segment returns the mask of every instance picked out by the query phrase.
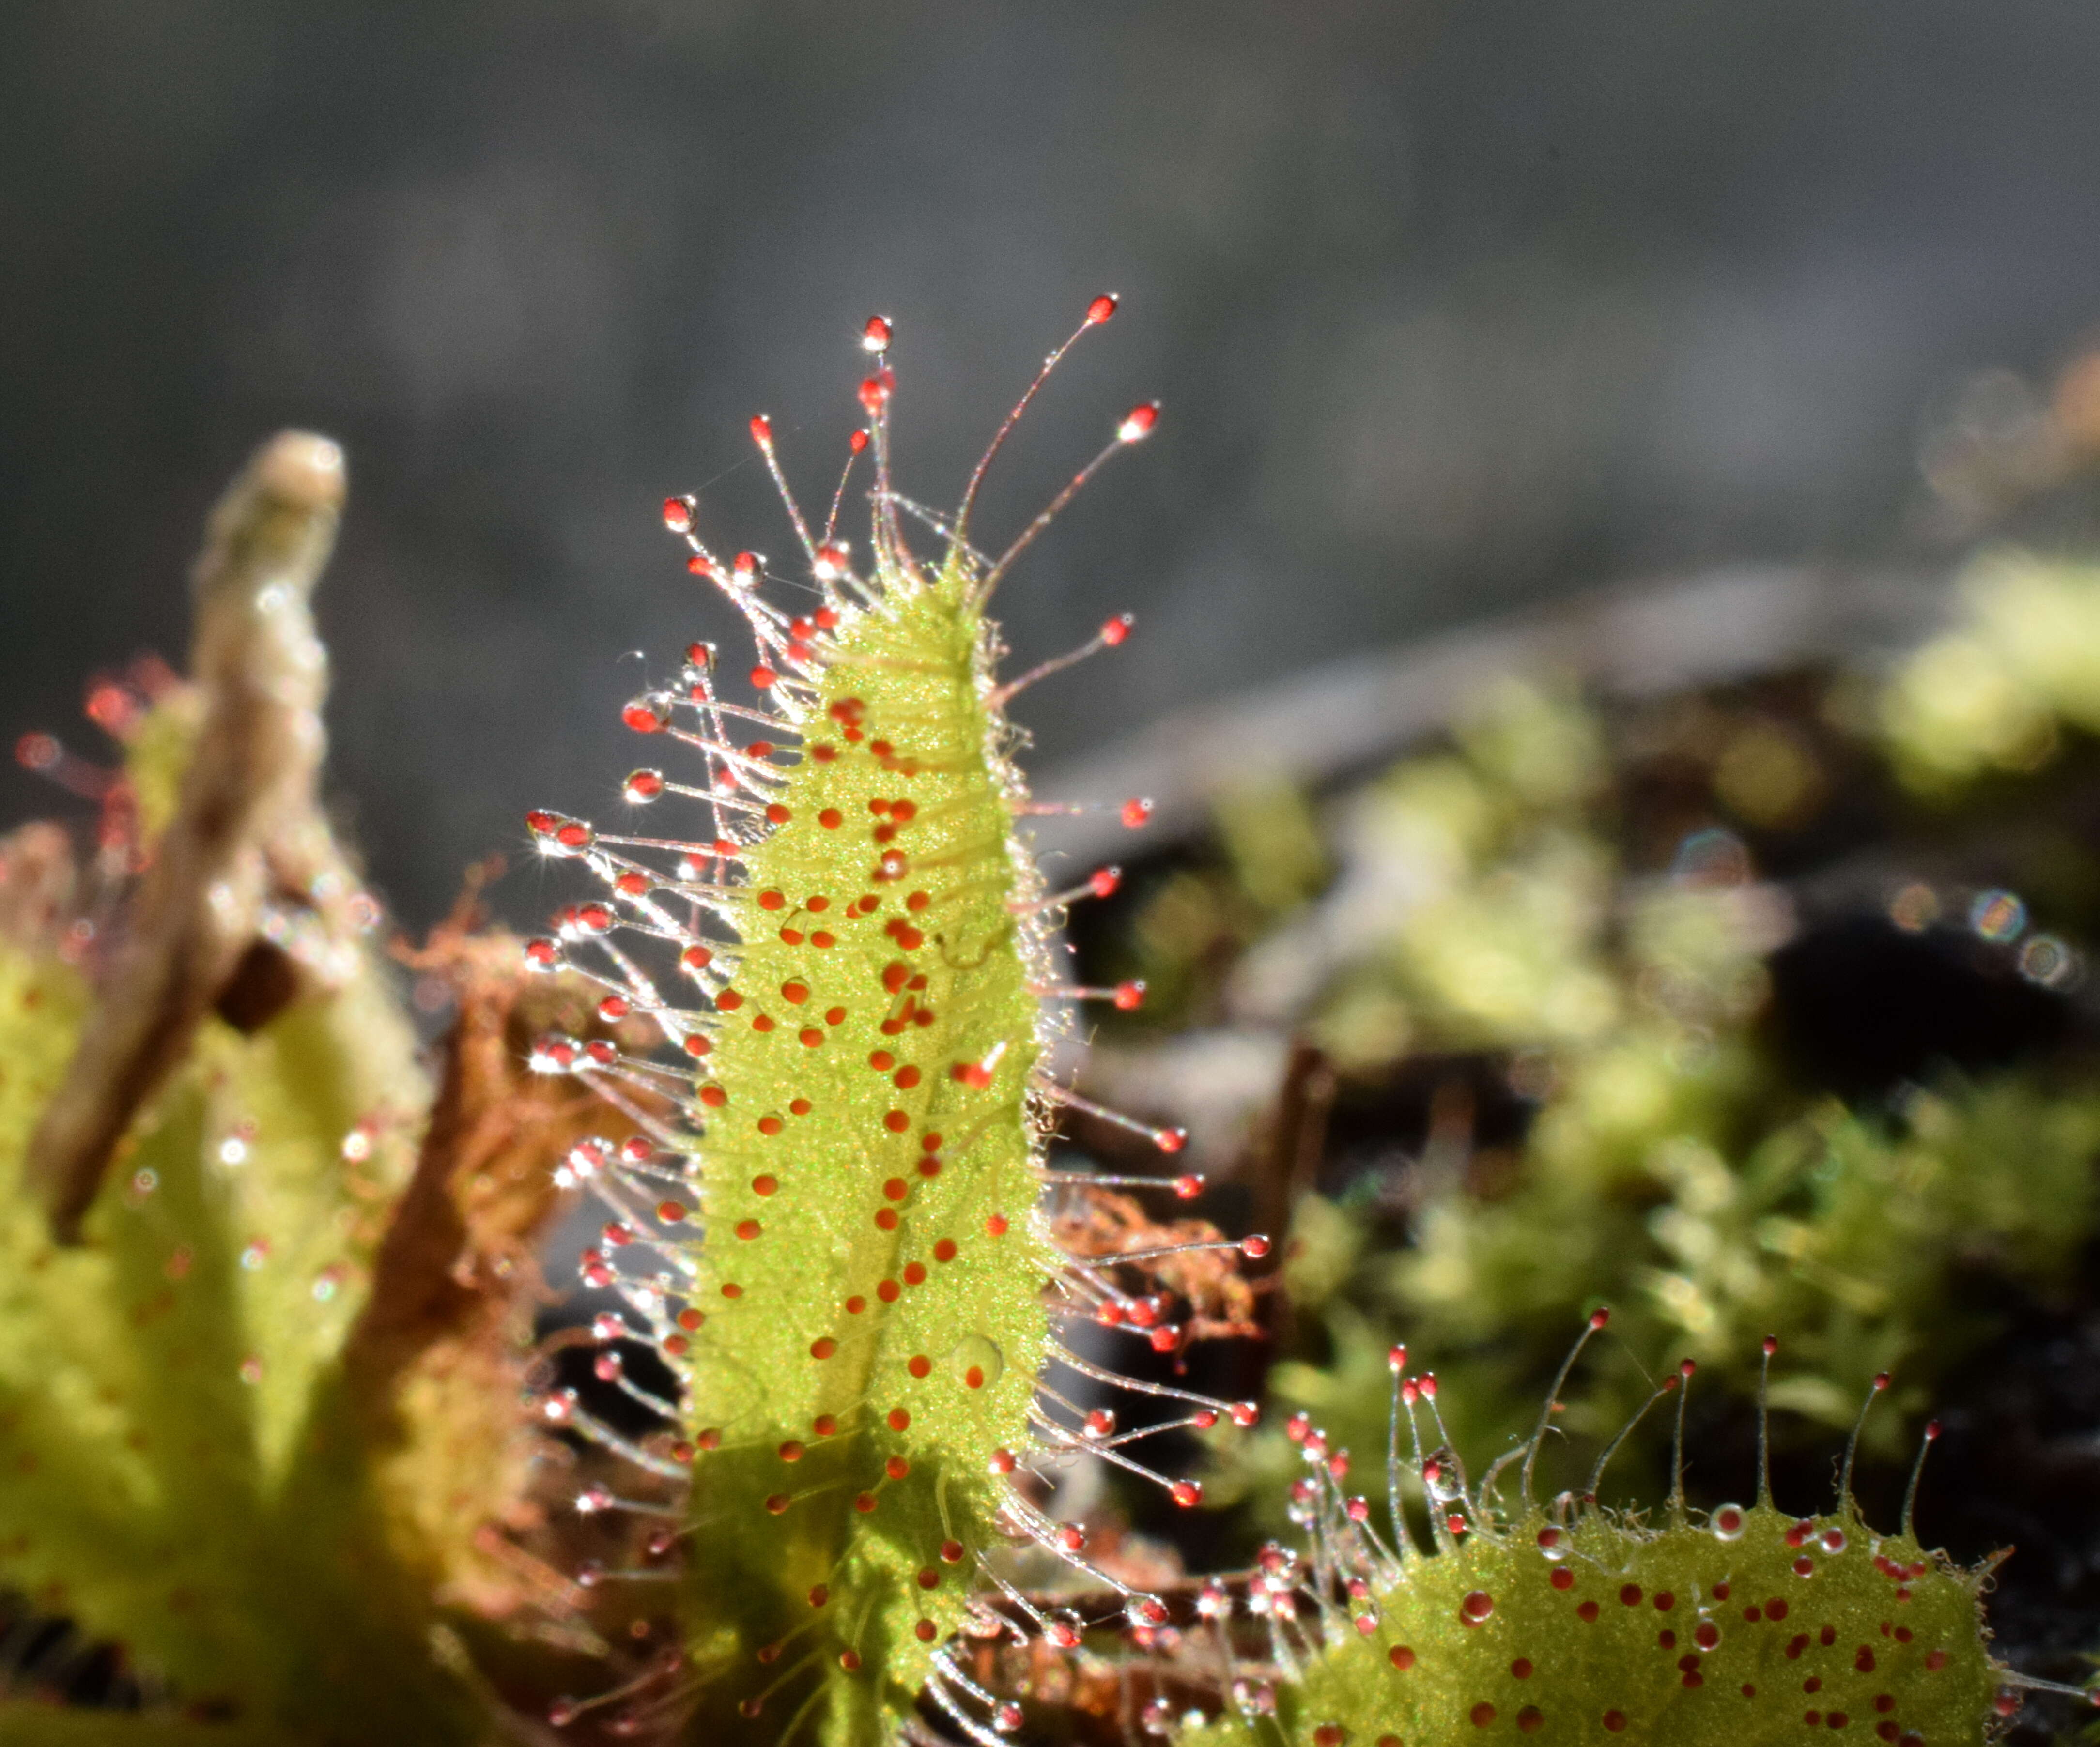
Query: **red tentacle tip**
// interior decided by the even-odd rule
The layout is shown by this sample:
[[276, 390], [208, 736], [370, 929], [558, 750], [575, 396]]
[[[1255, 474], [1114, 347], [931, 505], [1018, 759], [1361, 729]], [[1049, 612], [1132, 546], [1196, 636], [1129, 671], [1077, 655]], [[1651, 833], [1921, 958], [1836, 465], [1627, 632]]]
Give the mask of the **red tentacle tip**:
[[1090, 302], [1085, 320], [1088, 325], [1095, 325], [1106, 322], [1116, 313], [1119, 302], [1118, 295], [1111, 293], [1105, 293], [1096, 297]]
[[1135, 1011], [1143, 1005], [1147, 986], [1141, 979], [1119, 982], [1115, 988], [1114, 1004], [1120, 1011]]
[[1174, 1178], [1172, 1186], [1177, 1198], [1185, 1200], [1193, 1199], [1203, 1191], [1206, 1180], [1202, 1175], [1196, 1173], [1185, 1173]]
[[1185, 1129], [1176, 1127], [1158, 1131], [1155, 1136], [1155, 1144], [1160, 1151], [1171, 1154], [1179, 1154], [1186, 1145], [1187, 1133]]
[[1589, 1320], [1590, 1326], [1594, 1330], [1601, 1330], [1608, 1325], [1611, 1314], [1609, 1307], [1600, 1307], [1592, 1312]]
[[1140, 404], [1132, 408], [1120, 423], [1117, 431], [1118, 440], [1127, 444], [1140, 441], [1151, 432], [1156, 424], [1159, 409], [1159, 402], [1152, 402]]
[[1242, 1256], [1251, 1260], [1258, 1260], [1266, 1257], [1271, 1251], [1271, 1241], [1266, 1235], [1251, 1234], [1240, 1241], [1238, 1247]]
[[893, 332], [893, 324], [888, 318], [878, 315], [871, 316], [864, 325], [862, 336], [862, 345], [868, 352], [879, 354], [886, 350], [892, 340]]
[[1154, 810], [1154, 803], [1149, 797], [1132, 797], [1122, 803], [1119, 814], [1122, 824], [1127, 828], [1134, 829], [1141, 827], [1149, 823]]
[[1766, 1357], [1770, 1357], [1776, 1354], [1778, 1348], [1777, 1338], [1774, 1335], [1767, 1335], [1763, 1339], [1762, 1345], [1762, 1352]]
[[886, 404], [893, 384], [889, 373], [885, 371], [866, 378], [860, 386], [858, 395], [862, 408], [871, 417], [880, 416]]
[[690, 496], [679, 496], [665, 498], [662, 508], [663, 522], [667, 530], [675, 533], [683, 534], [690, 532], [693, 523], [696, 501]]
[[1134, 627], [1134, 615], [1125, 611], [1104, 621], [1097, 634], [1103, 643], [1112, 647], [1121, 646], [1128, 637]]
[[1110, 866], [1097, 870], [1088, 877], [1088, 889], [1096, 898], [1105, 898], [1114, 894], [1119, 888], [1122, 878], [1122, 871], [1119, 867]]
[[770, 449], [772, 445], [773, 433], [770, 418], [764, 414], [753, 416], [749, 423], [749, 429], [753, 439], [761, 449]]
[[1393, 1374], [1398, 1375], [1405, 1370], [1407, 1357], [1407, 1348], [1403, 1344], [1396, 1344], [1390, 1349], [1388, 1357], [1388, 1367]]

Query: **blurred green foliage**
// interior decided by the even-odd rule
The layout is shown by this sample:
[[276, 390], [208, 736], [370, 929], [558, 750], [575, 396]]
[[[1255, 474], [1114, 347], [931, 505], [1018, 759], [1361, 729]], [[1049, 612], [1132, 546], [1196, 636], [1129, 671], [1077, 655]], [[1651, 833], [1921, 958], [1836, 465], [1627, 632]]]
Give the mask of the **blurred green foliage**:
[[1943, 794], [1985, 773], [2035, 771], [2059, 751], [2065, 731], [2100, 733], [2100, 567], [2001, 551], [1976, 561], [1962, 580], [1959, 622], [1910, 656], [1882, 695], [1878, 715], [1891, 754], [1904, 779], [1918, 790]]
[[[0, 940], [0, 1576], [42, 1612], [123, 1643], [127, 1658], [179, 1694], [186, 1715], [307, 1740], [466, 1740], [479, 1732], [483, 1709], [442, 1639], [435, 1592], [476, 1524], [455, 1520], [459, 1550], [422, 1543], [384, 1482], [391, 1439], [376, 1438], [344, 1369], [346, 1344], [366, 1299], [382, 1233], [410, 1171], [430, 1090], [390, 974], [362, 939], [330, 940], [325, 984], [249, 1033], [207, 1017], [185, 1060], [132, 1126], [77, 1246], [55, 1244], [24, 1163], [36, 1122], [64, 1075], [91, 999], [76, 929], [20, 927]], [[179, 691], [136, 735], [136, 787], [149, 827], [166, 823], [183, 753], [189, 696]], [[132, 1718], [0, 1708], [0, 1739], [130, 1739]]]
[[[1130, 968], [1167, 993], [1167, 1024], [1260, 1014], [1319, 1045], [1350, 1098], [1375, 1109], [1397, 1074], [1437, 1076], [1422, 1145], [1328, 1169], [1329, 1193], [1299, 1198], [1283, 1272], [1293, 1317], [1271, 1388], [1366, 1459], [1384, 1450], [1388, 1344], [1405, 1342], [1410, 1369], [1435, 1369], [1455, 1440], [1484, 1458], [1523, 1436], [1580, 1310], [1608, 1302], [1617, 1313], [1588, 1386], [1559, 1421], [1570, 1434], [1608, 1436], [1680, 1357], [1700, 1362], [1699, 1410], [1724, 1414], [1709, 1376], [1740, 1401], [1755, 1386], [1759, 1336], [1780, 1337], [1772, 1400], [1811, 1423], [1780, 1433], [1818, 1439], [1854, 1418], [1876, 1372], [1894, 1372], [1893, 1405], [1868, 1424], [1868, 1458], [1898, 1455], [1945, 1374], [2003, 1327], [2008, 1306], [2045, 1301], [2065, 1284], [2095, 1229], [2100, 1090], [2066, 1048], [1966, 1074], [1940, 1062], [1886, 1092], [1842, 1100], [1790, 1060], [1773, 1017], [1771, 958], [1799, 926], [1791, 890], [1761, 874], [1757, 845], [1783, 855], [1862, 770], [1883, 838], [1912, 830], [1918, 789], [1931, 794], [1917, 841], [1947, 835], [1956, 782], [1988, 770], [2034, 770], [2043, 751], [2100, 723], [2100, 572], [2000, 558], [1970, 577], [1961, 621], [1862, 699], [1860, 681], [1816, 677], [1789, 707], [1684, 699], [1639, 722], [1550, 685], [1506, 684], [1428, 749], [1314, 815], [1303, 797], [1237, 799], [1220, 813], [1218, 858], [1158, 887], [1129, 933]], [[2066, 986], [2078, 961], [2063, 942], [1963, 918], [1966, 896], [1882, 879], [1878, 924], [1988, 955], [2006, 981]], [[1658, 809], [1634, 767], [1660, 720], [1680, 742], [1698, 730], [1698, 795]], [[1268, 1433], [1221, 1476], [1214, 1495], [1277, 1498], [1295, 1454]], [[1654, 1486], [1661, 1422], [1637, 1437], [1614, 1479], [1630, 1493]], [[1480, 1103], [1513, 1105], [1515, 1136], [1480, 1137]], [[1713, 1479], [1746, 1493], [1749, 1475]]]

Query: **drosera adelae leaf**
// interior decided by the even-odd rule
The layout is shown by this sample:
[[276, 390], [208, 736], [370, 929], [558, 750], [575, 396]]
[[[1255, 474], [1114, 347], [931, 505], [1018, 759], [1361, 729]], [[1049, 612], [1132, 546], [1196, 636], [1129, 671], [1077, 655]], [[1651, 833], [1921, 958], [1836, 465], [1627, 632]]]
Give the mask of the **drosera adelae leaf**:
[[[1283, 1742], [1292, 1747], [1382, 1747], [1521, 1738], [1630, 1747], [1762, 1747], [1846, 1734], [1904, 1747], [1980, 1743], [1994, 1736], [2028, 1688], [2079, 1693], [2014, 1674], [1991, 1657], [1981, 1601], [1992, 1564], [1967, 1570], [1917, 1542], [1911, 1519], [1932, 1427], [1927, 1428], [1895, 1534], [1872, 1529], [1850, 1493], [1856, 1427], [1831, 1511], [1797, 1517], [1772, 1502], [1759, 1397], [1759, 1481], [1754, 1503], [1692, 1510], [1683, 1496], [1683, 1405], [1693, 1361], [1666, 1375], [1641, 1412], [1677, 1398], [1677, 1478], [1656, 1522], [1599, 1505], [1598, 1483], [1630, 1425], [1605, 1445], [1584, 1489], [1542, 1504], [1533, 1497], [1533, 1465], [1581, 1347], [1609, 1317], [1598, 1310], [1569, 1355], [1533, 1435], [1475, 1480], [1445, 1440], [1434, 1376], [1407, 1374], [1405, 1348], [1396, 1347], [1384, 1533], [1369, 1501], [1346, 1487], [1350, 1460], [1300, 1414], [1286, 1428], [1306, 1462], [1291, 1493], [1291, 1515], [1307, 1537], [1302, 1550], [1269, 1544], [1240, 1595], [1212, 1585], [1198, 1606], [1202, 1639], [1222, 1665], [1220, 1704], [1192, 1716], [1157, 1698], [1146, 1722], [1187, 1747]], [[1424, 1504], [1432, 1546], [1425, 1551], [1404, 1515], [1403, 1489]], [[1512, 1501], [1496, 1496], [1505, 1471], [1520, 1463]], [[1867, 1408], [1888, 1383], [1877, 1376]]]
[[[874, 317], [863, 334], [876, 366], [858, 391], [867, 419], [821, 529], [796, 505], [764, 417], [751, 430], [787, 504], [814, 602], [796, 612], [774, 602], [765, 558], [709, 549], [692, 497], [667, 500], [664, 522], [749, 623], [752, 704], [734, 702], [712, 646], [692, 645], [677, 682], [628, 704], [628, 726], [698, 752], [701, 781], [639, 769], [624, 783], [630, 804], [697, 800], [709, 819], [689, 838], [615, 833], [551, 812], [527, 817], [542, 851], [583, 861], [607, 890], [569, 907], [527, 959], [598, 979], [608, 1019], [652, 1018], [665, 1045], [655, 1057], [560, 1036], [540, 1042], [536, 1065], [589, 1079], [642, 1130], [634, 1141], [579, 1146], [567, 1168], [613, 1215], [580, 1264], [585, 1282], [623, 1301], [599, 1326], [598, 1372], [676, 1427], [634, 1443], [560, 1392], [542, 1410], [690, 1494], [682, 1522], [657, 1534], [650, 1564], [588, 1581], [677, 1583], [684, 1657], [638, 1689], [562, 1701], [557, 1723], [613, 1702], [638, 1719], [680, 1717], [688, 1740], [879, 1741], [922, 1701], [973, 1740], [997, 1741], [1020, 1720], [970, 1679], [945, 1647], [967, 1625], [1003, 1629], [972, 1598], [999, 1587], [1001, 1547], [1033, 1541], [1088, 1573], [1136, 1623], [1163, 1621], [1165, 1607], [1088, 1564], [1083, 1533], [1048, 1518], [1029, 1486], [1031, 1462], [1084, 1449], [1195, 1504], [1201, 1487], [1147, 1469], [1107, 1412], [1074, 1401], [1043, 1378], [1053, 1361], [1096, 1389], [1165, 1397], [1188, 1426], [1252, 1422], [1254, 1409], [1131, 1380], [1063, 1347], [1060, 1323], [1086, 1317], [1170, 1352], [1187, 1338], [1168, 1291], [1131, 1290], [1127, 1277], [1193, 1251], [1237, 1247], [1213, 1234], [1070, 1255], [1041, 1211], [1046, 1136], [1058, 1107], [1081, 1107], [1178, 1153], [1182, 1136], [1089, 1105], [1043, 1071], [1043, 1046], [1074, 999], [1136, 1004], [1142, 987], [1076, 988], [1053, 974], [1048, 935], [1069, 902], [1115, 889], [1112, 867], [1065, 891], [1045, 889], [1016, 821], [1066, 807], [1034, 802], [1010, 755], [1018, 737], [1004, 708], [1020, 688], [1129, 634], [1128, 615], [1109, 620], [1084, 650], [1000, 682], [1001, 642], [984, 608], [1012, 563], [1105, 460], [1152, 430], [1156, 408], [1133, 409], [1109, 444], [999, 556], [972, 543], [972, 508], [986, 465], [1066, 347], [1115, 311], [1105, 296], [1048, 362], [994, 439], [951, 518], [910, 504], [889, 481], [890, 324]], [[873, 464], [871, 540], [858, 558], [836, 532], [855, 458]], [[668, 1365], [678, 1399], [661, 1398], [626, 1374], [622, 1342], [646, 1342]], [[1058, 1171], [1059, 1193], [1145, 1181], [1188, 1198], [1199, 1178], [1092, 1178]], [[1026, 1626], [1057, 1642], [1092, 1623], [1032, 1614]], [[924, 562], [907, 541], [906, 518], [933, 530], [939, 554]], [[1151, 811], [1137, 798], [1114, 804], [1133, 828]]]

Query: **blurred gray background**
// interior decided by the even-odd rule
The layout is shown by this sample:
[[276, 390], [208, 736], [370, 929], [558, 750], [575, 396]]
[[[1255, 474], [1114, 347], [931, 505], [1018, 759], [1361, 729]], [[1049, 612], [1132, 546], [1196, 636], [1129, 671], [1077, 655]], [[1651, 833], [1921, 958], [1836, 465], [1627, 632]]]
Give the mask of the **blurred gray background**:
[[[351, 450], [352, 508], [320, 609], [337, 661], [333, 778], [382, 888], [413, 924], [442, 912], [470, 860], [520, 846], [528, 804], [602, 812], [640, 751], [616, 707], [695, 634], [731, 634], [656, 522], [665, 492], [699, 488], [709, 534], [787, 555], [788, 537], [744, 432], [764, 408], [805, 496], [827, 494], [855, 415], [858, 324], [876, 309], [896, 319], [902, 484], [944, 501], [1032, 365], [1102, 289], [1123, 293], [1123, 314], [1080, 352], [1012, 448], [980, 527], [1017, 527], [1138, 398], [1165, 399], [1158, 435], [1108, 472], [1004, 591], [1010, 639], [1024, 659], [1061, 651], [1120, 607], [1140, 615], [1133, 642], [1025, 700], [1043, 757], [1070, 759], [1171, 711], [1335, 656], [1600, 583], [1730, 560], [1945, 562], [1920, 510], [1919, 434], [1957, 383], [1990, 364], [2046, 374], [2100, 311], [2100, 11], [2081, 0], [1454, 0], [1296, 5], [469, 0], [353, 4], [14, 2], [0, 28], [0, 733], [44, 726], [97, 753], [78, 703], [90, 672], [186, 642], [182, 577], [210, 498], [254, 441], [287, 421], [334, 433]], [[11, 765], [0, 777], [0, 821], [54, 810], [54, 796]], [[514, 920], [533, 921], [554, 892], [521, 867], [496, 894]]]

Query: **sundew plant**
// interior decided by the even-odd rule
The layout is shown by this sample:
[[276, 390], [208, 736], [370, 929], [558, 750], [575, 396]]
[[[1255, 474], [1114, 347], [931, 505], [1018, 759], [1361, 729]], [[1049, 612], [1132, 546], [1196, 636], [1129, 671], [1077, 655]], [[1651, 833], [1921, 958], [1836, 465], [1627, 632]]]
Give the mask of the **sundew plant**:
[[[642, 836], [542, 812], [528, 822], [545, 852], [582, 861], [604, 886], [527, 953], [599, 982], [608, 1020], [646, 1014], [665, 1040], [662, 1056], [550, 1036], [536, 1064], [587, 1079], [633, 1122], [635, 1139], [577, 1149], [567, 1168], [603, 1199], [612, 1218], [580, 1263], [585, 1283], [619, 1295], [603, 1369], [618, 1374], [621, 1341], [646, 1342], [668, 1363], [673, 1396], [629, 1386], [677, 1424], [667, 1448], [615, 1445], [641, 1469], [690, 1489], [661, 1546], [679, 1560], [683, 1662], [646, 1704], [683, 1715], [690, 1739], [871, 1740], [911, 1714], [920, 1692], [956, 1727], [988, 1739], [1021, 1718], [973, 1680], [947, 1648], [982, 1593], [996, 1595], [1052, 1644], [1075, 1648], [1090, 1621], [1035, 1607], [1002, 1574], [1001, 1546], [1017, 1537], [1051, 1551], [1121, 1599], [1132, 1624], [1163, 1626], [1166, 1604], [1087, 1560], [1085, 1530], [1047, 1517], [1027, 1478], [1042, 1456], [1083, 1447], [1197, 1503], [1198, 1484], [1154, 1475], [1119, 1447], [1114, 1410], [1076, 1403], [1043, 1374], [1176, 1400], [1190, 1427], [1254, 1410], [1122, 1378], [1061, 1343], [1061, 1324], [1113, 1304], [1131, 1338], [1171, 1353], [1184, 1339], [1158, 1295], [1128, 1292], [1110, 1273], [1229, 1244], [1183, 1238], [1097, 1258], [1061, 1249], [1042, 1211], [1048, 1121], [1075, 1096], [1039, 1067], [1045, 1038], [1074, 999], [1135, 1000], [1137, 991], [1062, 985], [1048, 933], [1065, 905], [1114, 884], [1107, 869], [1068, 892], [1047, 892], [1017, 831], [1039, 810], [1014, 763], [1007, 701], [1071, 656], [1002, 682], [987, 604], [1019, 557], [1108, 457], [1149, 433], [1156, 408], [1134, 408], [1105, 449], [1000, 554], [973, 543], [977, 489], [1007, 433], [1066, 348], [1058, 348], [992, 443], [951, 517], [918, 510], [890, 484], [889, 322], [876, 317], [864, 337], [875, 358], [849, 461], [871, 456], [873, 527], [858, 555], [837, 532], [840, 486], [821, 531], [804, 518], [781, 473], [768, 421], [751, 428], [786, 501], [814, 600], [797, 615], [757, 554], [718, 554], [703, 538], [693, 499], [671, 499], [664, 520], [748, 620], [756, 646], [748, 704], [730, 701], [712, 647], [694, 645], [677, 684], [629, 704], [627, 724], [695, 754], [694, 777], [638, 769], [624, 786], [637, 808], [690, 803], [683, 834]], [[618, 1435], [559, 1396], [549, 1418], [611, 1445]], [[936, 556], [914, 554], [907, 518], [933, 530]], [[1082, 653], [1123, 641], [1129, 621], [1114, 619]], [[657, 1578], [648, 1568], [591, 1574], [606, 1584]], [[1074, 340], [1114, 312], [1105, 296], [1093, 302]], [[1180, 1136], [1131, 1124], [1168, 1154]], [[1061, 1185], [1103, 1188], [1111, 1180], [1058, 1173]], [[1149, 810], [1137, 799], [1119, 804], [1133, 827]]]
[[[1687, 1502], [1683, 1464], [1683, 1402], [1696, 1365], [1688, 1358], [1661, 1380], [1640, 1414], [1676, 1397], [1674, 1484], [1653, 1516], [1599, 1503], [1606, 1470], [1634, 1426], [1605, 1441], [1581, 1486], [1542, 1500], [1533, 1476], [1582, 1348], [1610, 1318], [1599, 1308], [1562, 1367], [1532, 1434], [1474, 1477], [1447, 1438], [1433, 1374], [1409, 1374], [1405, 1348], [1395, 1348], [1383, 1511], [1348, 1489], [1351, 1461], [1301, 1413], [1285, 1427], [1305, 1463], [1290, 1498], [1303, 1546], [1268, 1545], [1240, 1593], [1214, 1582], [1198, 1599], [1199, 1638], [1220, 1661], [1228, 1702], [1219, 1713], [1185, 1715], [1189, 1746], [1277, 1740], [1314, 1747], [1511, 1739], [1759, 1746], [1851, 1732], [1899, 1747], [1983, 1740], [2018, 1711], [2023, 1691], [2052, 1685], [2014, 1674], [1990, 1657], [1980, 1604], [1991, 1568], [1965, 1569], [1917, 1542], [1911, 1520], [1926, 1455], [1939, 1428], [1927, 1426], [1895, 1533], [1871, 1529], [1851, 1493], [1860, 1427], [1890, 1379], [1877, 1376], [1846, 1451], [1832, 1511], [1798, 1516], [1774, 1502], [1760, 1391], [1755, 1500], [1697, 1509]], [[1174, 1714], [1155, 1700], [1162, 1727]]]
[[[1682, 1470], [1654, 1520], [1598, 1502], [1612, 1438], [1583, 1489], [1533, 1494], [1579, 1343], [1531, 1434], [1473, 1480], [1444, 1427], [1436, 1382], [1392, 1352], [1382, 1506], [1349, 1490], [1350, 1458], [1300, 1414], [1282, 1432], [1302, 1474], [1279, 1490], [1303, 1543], [1206, 1578], [1129, 1546], [1073, 1476], [1108, 1471], [1187, 1524], [1207, 1501], [1169, 1435], [1230, 1443], [1260, 1410], [1185, 1386], [1193, 1341], [1255, 1327], [1238, 1265], [1270, 1247], [1171, 1211], [1203, 1193], [1183, 1136], [1083, 1098], [1049, 1062], [1086, 1002], [1131, 1010], [1143, 986], [1078, 983], [1058, 933], [1072, 904], [1116, 891], [1114, 867], [1052, 889], [1030, 852], [1028, 819], [1099, 804], [1141, 827], [1149, 801], [1039, 801], [1016, 765], [1015, 695], [1131, 633], [1118, 615], [1080, 649], [1004, 678], [995, 591], [1098, 467], [1155, 427], [1149, 403], [1003, 548], [978, 543], [973, 511], [986, 470], [1061, 356], [1118, 307], [1100, 297], [999, 426], [951, 513], [905, 498], [890, 478], [891, 324], [870, 320], [858, 427], [821, 525], [797, 505], [765, 417], [750, 426], [794, 531], [791, 562], [717, 548], [695, 496], [664, 505], [690, 574], [722, 591], [751, 630], [748, 663], [704, 643], [622, 712], [656, 757], [625, 778], [618, 824], [532, 811], [532, 843], [577, 876], [550, 931], [519, 943], [462, 914], [403, 960], [450, 992], [452, 1028], [425, 1053], [377, 942], [382, 913], [317, 806], [326, 664], [308, 613], [343, 491], [334, 446], [289, 434], [265, 448], [220, 508], [198, 576], [193, 674], [141, 668], [90, 697], [125, 761], [99, 772], [44, 735], [21, 756], [100, 805], [91, 858], [45, 826], [0, 840], [0, 1743], [875, 1743], [1068, 1740], [1103, 1720], [1070, 1694], [1113, 1667], [1121, 1738], [1418, 1747], [1476, 1739], [1767, 1743], [1850, 1728], [1908, 1747], [1984, 1740], [2032, 1684], [1992, 1661], [1975, 1572], [1865, 1524], [1851, 1497], [1855, 1432], [1830, 1513], [1786, 1515], [1761, 1475], [1752, 1505], [1692, 1506]], [[587, 1198], [603, 1224], [573, 1264], [589, 1321], [533, 1336], [553, 1216]], [[1149, 1150], [1150, 1169], [1052, 1168], [1049, 1140], [1070, 1111]], [[840, 531], [857, 483], [871, 511], [858, 545]], [[1679, 1405], [1688, 1360], [1648, 1401]], [[558, 1365], [577, 1346], [594, 1393]]]

